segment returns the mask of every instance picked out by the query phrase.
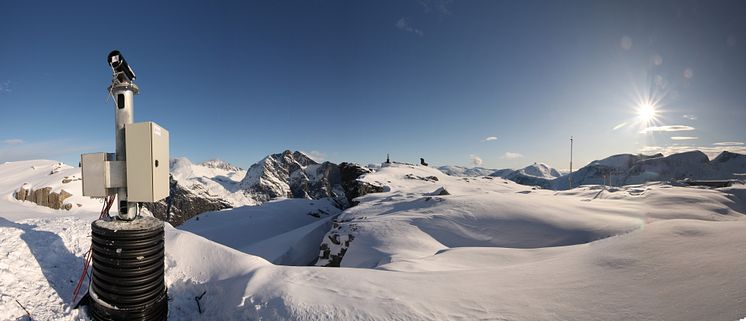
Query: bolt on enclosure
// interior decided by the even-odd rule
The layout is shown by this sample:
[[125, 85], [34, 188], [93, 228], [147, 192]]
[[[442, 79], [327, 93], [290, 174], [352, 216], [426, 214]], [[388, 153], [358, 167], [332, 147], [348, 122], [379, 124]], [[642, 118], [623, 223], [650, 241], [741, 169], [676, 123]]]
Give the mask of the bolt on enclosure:
[[126, 170], [127, 192], [128, 202], [155, 202], [169, 196], [169, 132], [154, 122], [142, 122], [125, 125], [126, 159]]

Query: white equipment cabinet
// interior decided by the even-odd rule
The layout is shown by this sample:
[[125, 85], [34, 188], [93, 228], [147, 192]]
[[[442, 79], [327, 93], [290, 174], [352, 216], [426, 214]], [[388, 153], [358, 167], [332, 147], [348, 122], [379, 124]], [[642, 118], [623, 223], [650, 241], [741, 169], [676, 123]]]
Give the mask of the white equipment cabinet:
[[169, 132], [154, 122], [129, 123], [125, 126], [126, 160], [127, 198], [129, 202], [156, 202], [168, 196], [169, 192]]

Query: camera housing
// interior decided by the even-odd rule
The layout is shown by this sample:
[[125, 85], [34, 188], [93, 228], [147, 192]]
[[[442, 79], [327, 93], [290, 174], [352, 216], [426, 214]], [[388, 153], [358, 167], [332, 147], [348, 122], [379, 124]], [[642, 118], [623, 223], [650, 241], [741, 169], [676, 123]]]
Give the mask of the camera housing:
[[117, 50], [113, 50], [115, 51], [110, 52], [107, 58], [107, 61], [112, 69], [114, 76], [121, 81], [126, 81], [130, 82], [134, 80], [136, 76], [134, 72], [127, 62], [122, 54]]

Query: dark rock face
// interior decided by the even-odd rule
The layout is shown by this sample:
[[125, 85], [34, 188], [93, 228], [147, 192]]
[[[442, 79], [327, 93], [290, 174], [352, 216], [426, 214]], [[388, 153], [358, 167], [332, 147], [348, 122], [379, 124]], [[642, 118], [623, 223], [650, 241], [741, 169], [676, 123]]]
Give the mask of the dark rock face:
[[301, 152], [287, 150], [282, 153], [267, 156], [261, 161], [251, 166], [239, 186], [248, 195], [261, 202], [281, 197], [315, 199], [331, 198], [342, 210], [356, 204], [351, 200], [371, 192], [382, 191], [382, 188], [356, 180], [361, 176], [371, 171], [355, 164], [345, 163], [338, 165], [330, 162], [318, 163]]
[[[259, 202], [264, 202], [277, 198], [331, 199], [341, 210], [356, 205], [351, 199], [370, 193], [383, 191], [383, 187], [376, 186], [356, 180], [361, 176], [372, 171], [355, 164], [343, 163], [339, 165], [329, 162], [318, 163], [301, 152], [287, 150], [282, 153], [269, 155], [249, 168], [245, 177], [237, 186], [247, 196]], [[176, 226], [203, 212], [220, 210], [233, 207], [230, 202], [209, 193], [200, 185], [185, 186], [177, 185], [175, 191], [171, 217], [168, 221]], [[158, 218], [165, 219], [167, 203], [163, 200], [155, 203], [145, 203], [144, 206]], [[214, 160], [200, 165], [223, 169], [236, 168], [224, 162]]]
[[251, 195], [256, 200], [262, 202], [281, 197], [297, 197], [310, 198], [303, 194], [308, 190], [309, 176], [303, 169], [311, 165], [319, 165], [314, 160], [299, 151], [293, 152], [287, 150], [282, 153], [269, 155], [259, 162], [252, 165], [249, 169], [246, 175], [239, 185], [244, 192]]
[[374, 185], [357, 180], [362, 176], [372, 171], [369, 170], [356, 164], [344, 162], [338, 165], [341, 177], [341, 185], [347, 200], [352, 207], [358, 204], [354, 199], [361, 196], [371, 193], [377, 193], [385, 191], [383, 187]]
[[[174, 198], [171, 210], [172, 214], [168, 220], [172, 225], [177, 226], [183, 223], [193, 217], [204, 212], [212, 211], [216, 211], [233, 207], [228, 202], [219, 198], [210, 197], [205, 194], [199, 195], [191, 192], [177, 185], [172, 196]], [[166, 221], [166, 214], [167, 204], [165, 199], [155, 203], [143, 203], [143, 206], [149, 210], [157, 218]]]

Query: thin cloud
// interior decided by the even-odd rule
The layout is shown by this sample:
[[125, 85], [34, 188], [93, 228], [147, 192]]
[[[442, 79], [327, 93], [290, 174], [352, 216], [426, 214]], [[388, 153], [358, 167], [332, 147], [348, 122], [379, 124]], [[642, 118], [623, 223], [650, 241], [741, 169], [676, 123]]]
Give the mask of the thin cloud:
[[737, 146], [744, 145], [744, 142], [718, 142], [713, 144], [713, 145], [718, 146]]
[[683, 118], [691, 120], [697, 120], [697, 116], [688, 114], [684, 114], [686, 115], [683, 115]]
[[434, 10], [437, 13], [444, 15], [450, 15], [451, 13], [449, 6], [453, 1], [451, 0], [420, 0], [416, 1], [423, 7], [425, 13], [428, 13]]
[[71, 144], [69, 140], [51, 140], [53, 141], [33, 142], [24, 142], [20, 144], [6, 144], [0, 146], [0, 162], [39, 159], [48, 159], [53, 160], [62, 157], [70, 156], [72, 154], [94, 150], [101, 147], [93, 146], [84, 146]]
[[666, 126], [654, 126], [643, 129], [640, 133], [659, 132], [667, 132], [686, 131], [690, 131], [695, 130], [695, 128], [690, 126], [682, 125], [670, 125]]
[[614, 129], [612, 130], [617, 130], [627, 125], [627, 122], [623, 122], [619, 124], [618, 124], [612, 128]]
[[471, 154], [470, 157], [471, 160], [473, 165], [478, 166], [482, 165], [483, 161], [481, 157], [477, 156], [478, 155]]
[[8, 93], [12, 92], [11, 83], [10, 81], [2, 81], [4, 82], [0, 82], [0, 94], [4, 93]]
[[16, 145], [23, 144], [24, 142], [22, 139], [14, 138], [10, 139], [3, 140], [3, 143], [7, 145]]
[[395, 25], [398, 29], [414, 33], [422, 37], [424, 33], [419, 29], [416, 28], [411, 25], [408, 18], [403, 17], [398, 20]]
[[695, 140], [699, 139], [699, 137], [685, 136], [673, 136], [672, 135], [671, 140], [675, 140], [679, 141], [684, 140]]
[[492, 141], [496, 141], [498, 138], [495, 136], [490, 136], [485, 138], [484, 137], [483, 142]]
[[507, 152], [500, 158], [507, 159], [517, 159], [525, 157], [522, 154], [514, 152]]

